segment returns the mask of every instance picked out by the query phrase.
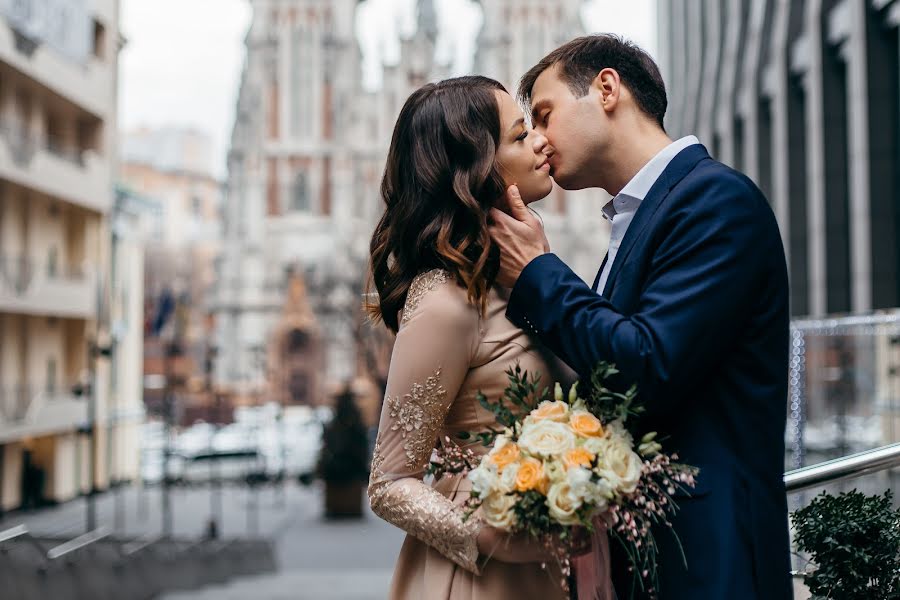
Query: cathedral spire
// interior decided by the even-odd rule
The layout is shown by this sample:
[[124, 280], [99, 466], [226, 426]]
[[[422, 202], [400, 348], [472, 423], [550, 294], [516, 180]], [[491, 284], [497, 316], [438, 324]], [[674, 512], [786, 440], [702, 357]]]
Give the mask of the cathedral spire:
[[419, 35], [424, 35], [433, 40], [437, 37], [438, 31], [437, 16], [433, 0], [418, 0], [417, 7], [417, 27]]

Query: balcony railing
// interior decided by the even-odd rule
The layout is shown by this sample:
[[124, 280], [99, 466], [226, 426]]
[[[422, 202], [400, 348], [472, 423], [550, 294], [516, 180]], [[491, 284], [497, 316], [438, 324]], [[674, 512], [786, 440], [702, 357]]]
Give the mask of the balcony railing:
[[38, 135], [30, 131], [26, 123], [21, 120], [7, 117], [8, 118], [0, 118], [0, 137], [6, 138], [15, 159], [24, 162], [28, 162], [37, 150], [45, 150], [57, 157], [78, 166], [85, 166], [83, 150], [65, 144], [63, 140], [57, 136], [47, 133], [43, 135]]
[[24, 385], [6, 386], [0, 387], [0, 415], [5, 422], [10, 423], [25, 421], [34, 396], [32, 387]]
[[27, 290], [31, 283], [33, 275], [33, 262], [23, 257], [15, 257], [4, 255], [0, 255], [0, 277], [7, 287], [19, 294], [23, 293]]
[[82, 147], [77, 138], [65, 141], [51, 132], [37, 134], [31, 131], [22, 119], [6, 117], [0, 121], [0, 178], [6, 179], [19, 186], [39, 191], [44, 194], [100, 212], [108, 210], [113, 200], [110, 169], [112, 164], [102, 153], [94, 149]]
[[0, 254], [0, 281], [20, 294], [26, 293], [34, 282], [40, 277], [50, 280], [56, 280], [66, 282], [78, 282], [86, 279], [85, 269], [81, 266], [70, 264], [57, 265], [46, 261], [42, 267], [40, 263], [25, 256]]
[[87, 318], [95, 314], [96, 294], [92, 283], [93, 279], [83, 267], [66, 263], [58, 264], [48, 261], [40, 263], [27, 257], [0, 254], [0, 309], [8, 312], [78, 318]]

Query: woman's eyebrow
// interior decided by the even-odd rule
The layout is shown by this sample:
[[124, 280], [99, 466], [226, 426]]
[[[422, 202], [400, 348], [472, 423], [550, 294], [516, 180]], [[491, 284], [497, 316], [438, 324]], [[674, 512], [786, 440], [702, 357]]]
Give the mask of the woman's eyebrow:
[[509, 129], [508, 131], [511, 132], [517, 127], [521, 125], [524, 125], [524, 117], [520, 117], [522, 118], [517, 119], [514, 123]]

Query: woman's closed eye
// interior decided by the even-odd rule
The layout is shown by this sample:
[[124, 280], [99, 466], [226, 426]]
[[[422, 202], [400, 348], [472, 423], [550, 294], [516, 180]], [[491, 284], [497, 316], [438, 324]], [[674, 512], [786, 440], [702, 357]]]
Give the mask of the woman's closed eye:
[[523, 141], [527, 138], [528, 134], [528, 130], [526, 128], [520, 135], [515, 138], [515, 141], [519, 142]]

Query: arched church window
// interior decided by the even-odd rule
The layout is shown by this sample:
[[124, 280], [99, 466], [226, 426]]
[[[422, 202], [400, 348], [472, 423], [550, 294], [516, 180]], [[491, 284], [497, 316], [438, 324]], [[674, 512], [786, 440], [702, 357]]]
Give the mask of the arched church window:
[[297, 371], [293, 371], [289, 377], [288, 390], [292, 403], [297, 404], [308, 404], [311, 400], [309, 392], [309, 377], [305, 372]]
[[290, 197], [290, 211], [301, 211], [305, 212], [310, 210], [310, 204], [306, 174], [304, 173], [299, 173], [294, 176]]
[[291, 66], [291, 101], [291, 109], [290, 113], [292, 134], [301, 139], [309, 139], [314, 133], [314, 120], [317, 114], [315, 107], [317, 90], [314, 79], [318, 53], [316, 53], [314, 33], [305, 26], [301, 24], [293, 31], [290, 42]]
[[309, 336], [306, 332], [299, 329], [292, 329], [288, 335], [286, 347], [288, 354], [300, 354], [307, 349], [309, 342]]

